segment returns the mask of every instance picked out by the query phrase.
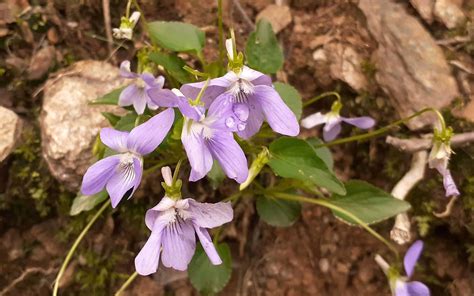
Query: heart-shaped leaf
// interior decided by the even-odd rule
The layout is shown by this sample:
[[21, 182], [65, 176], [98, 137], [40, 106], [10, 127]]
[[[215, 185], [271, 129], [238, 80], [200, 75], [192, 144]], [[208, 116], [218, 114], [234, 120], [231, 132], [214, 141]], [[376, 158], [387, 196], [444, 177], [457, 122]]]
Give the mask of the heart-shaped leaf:
[[188, 267], [188, 275], [192, 285], [201, 293], [204, 295], [212, 295], [222, 290], [227, 284], [230, 279], [232, 271], [232, 259], [230, 249], [228, 245], [224, 243], [216, 245], [216, 249], [223, 263], [219, 265], [213, 265], [208, 258], [201, 245], [197, 246], [196, 251]]
[[149, 23], [149, 31], [152, 41], [169, 50], [178, 52], [193, 51], [200, 52], [204, 46], [205, 40], [205, 33], [197, 27], [190, 24], [179, 22], [174, 22], [157, 21]]
[[269, 148], [270, 152], [270, 158], [269, 165], [277, 175], [286, 178], [292, 178], [304, 181], [309, 181], [318, 186], [323, 187], [333, 192], [344, 195], [346, 191], [343, 184], [327, 166], [325, 162], [319, 157], [312, 145], [305, 141], [300, 139], [287, 137], [283, 137], [272, 142]]
[[259, 215], [265, 222], [273, 226], [286, 227], [293, 225], [300, 215], [301, 211], [301, 206], [299, 202], [290, 201], [278, 199], [274, 198], [270, 196], [258, 196], [256, 203], [256, 208]]
[[279, 45], [270, 23], [262, 18], [257, 24], [256, 30], [250, 34], [247, 42], [245, 51], [248, 63], [250, 67], [267, 74], [272, 74], [277, 72], [282, 67], [284, 58], [282, 50]]
[[[402, 200], [397, 199], [383, 190], [363, 181], [357, 180], [350, 180], [346, 185], [347, 194], [343, 196], [335, 194], [329, 199], [327, 201], [353, 214], [367, 224], [373, 224], [384, 220], [406, 211], [410, 209], [410, 204]], [[342, 213], [335, 210], [333, 210], [334, 215], [348, 223], [353, 224], [357, 224], [357, 223]]]

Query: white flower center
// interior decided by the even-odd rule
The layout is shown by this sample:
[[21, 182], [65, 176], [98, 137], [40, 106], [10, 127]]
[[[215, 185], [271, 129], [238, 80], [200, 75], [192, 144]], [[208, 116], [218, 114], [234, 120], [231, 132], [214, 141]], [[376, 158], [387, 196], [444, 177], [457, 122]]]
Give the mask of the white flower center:
[[202, 122], [198, 122], [194, 121], [191, 123], [191, 133], [199, 135], [202, 135], [205, 139], [209, 139], [212, 137], [213, 133], [213, 131], [208, 125], [212, 119], [206, 118], [204, 118]]
[[249, 95], [253, 94], [254, 90], [254, 87], [252, 83], [247, 80], [240, 78], [229, 87], [229, 91], [232, 95], [233, 96], [232, 101], [234, 103], [247, 103]]

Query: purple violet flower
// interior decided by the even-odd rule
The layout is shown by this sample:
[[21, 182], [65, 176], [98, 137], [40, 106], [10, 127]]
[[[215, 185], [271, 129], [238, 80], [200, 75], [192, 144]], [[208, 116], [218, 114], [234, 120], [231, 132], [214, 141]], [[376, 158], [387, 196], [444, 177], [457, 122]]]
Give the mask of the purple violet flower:
[[221, 105], [216, 102], [212, 103], [206, 116], [205, 111], [203, 106], [191, 106], [190, 103], [180, 91], [176, 89], [171, 90], [163, 89], [149, 89], [150, 98], [159, 106], [178, 107], [185, 118], [181, 138], [182, 142], [187, 154], [191, 167], [190, 181], [196, 181], [201, 179], [211, 170], [214, 159], [218, 161], [225, 174], [239, 183], [243, 183], [247, 179], [248, 173], [248, 169], [247, 160], [243, 151], [233, 137], [232, 131], [243, 130], [245, 123], [230, 123], [228, 114], [233, 111], [227, 108], [221, 108]]
[[161, 89], [164, 84], [164, 77], [160, 76], [156, 78], [150, 73], [144, 72], [146, 73], [138, 74], [130, 71], [130, 61], [123, 61], [120, 66], [120, 74], [123, 78], [132, 79], [134, 81], [123, 90], [120, 95], [118, 104], [121, 106], [128, 106], [133, 105], [136, 113], [140, 115], [144, 113], [145, 108], [147, 105], [149, 109], [155, 110], [159, 107], [153, 103], [148, 96], [147, 91], [150, 88], [157, 88]]
[[398, 296], [430, 296], [429, 288], [421, 282], [417, 281], [409, 281], [413, 274], [415, 267], [423, 249], [423, 242], [420, 239], [412, 244], [406, 253], [404, 259], [404, 267], [407, 277], [399, 275], [398, 271], [389, 266], [385, 260], [379, 255], [376, 256], [376, 261], [380, 266], [389, 278], [390, 285], [393, 295]]
[[423, 243], [420, 239], [412, 244], [406, 253], [404, 259], [404, 267], [407, 277], [401, 277], [396, 280], [394, 289], [396, 296], [429, 296], [430, 292], [427, 286], [421, 282], [415, 281], [407, 282], [412, 276], [414, 272], [415, 267], [423, 249]]
[[141, 181], [143, 169], [143, 156], [154, 151], [163, 140], [172, 126], [174, 118], [174, 109], [168, 109], [151, 118], [146, 122], [136, 127], [129, 132], [116, 130], [112, 128], [103, 128], [100, 133], [100, 138], [105, 145], [119, 153], [100, 160], [88, 168], [83, 178], [81, 192], [86, 195], [92, 195], [101, 191], [105, 187], [111, 199], [111, 205], [115, 208], [123, 197], [130, 198], [138, 187]]
[[[233, 219], [233, 210], [230, 202], [219, 202], [214, 204], [206, 203], [200, 203], [190, 198], [176, 200], [165, 196], [157, 205], [146, 212], [145, 221], [146, 225], [151, 231], [151, 235], [135, 259], [135, 265], [137, 273], [141, 275], [148, 275], [156, 272], [159, 264], [160, 254], [162, 262], [165, 267], [172, 268], [179, 270], [186, 270], [195, 252], [197, 234], [203, 248], [213, 265], [220, 265], [222, 261], [212, 241], [207, 229], [217, 227], [229, 222]], [[171, 173], [167, 175], [163, 174], [165, 182], [168, 186], [172, 186]]]
[[301, 121], [301, 126], [307, 129], [313, 128], [318, 125], [324, 124], [323, 133], [323, 137], [326, 142], [334, 140], [338, 136], [341, 131], [341, 123], [344, 122], [352, 125], [362, 129], [369, 129], [375, 125], [375, 121], [373, 118], [366, 116], [362, 117], [348, 118], [340, 116], [339, 110], [335, 110], [337, 111], [332, 111], [325, 114], [318, 112], [308, 116]]
[[[213, 102], [219, 104], [220, 108], [225, 108], [223, 115], [227, 116], [226, 121], [232, 129], [234, 124], [238, 124], [241, 129], [237, 129], [238, 135], [246, 140], [258, 132], [264, 120], [266, 120], [274, 131], [281, 134], [291, 136], [295, 136], [299, 134], [299, 124], [294, 114], [283, 101], [277, 91], [273, 88], [271, 78], [244, 65], [239, 72], [230, 71], [222, 77], [210, 80], [207, 88], [204, 92], [202, 100], [208, 108]], [[206, 82], [198, 82], [183, 85], [180, 89], [185, 96], [189, 98], [195, 98], [204, 86]]]
[[448, 167], [451, 154], [453, 153], [450, 147], [449, 142], [447, 143], [435, 140], [432, 149], [430, 153], [428, 162], [430, 168], [435, 168], [442, 175], [443, 179], [443, 184], [445, 189], [445, 193], [446, 197], [453, 196], [459, 196], [460, 193], [451, 175], [450, 171]]

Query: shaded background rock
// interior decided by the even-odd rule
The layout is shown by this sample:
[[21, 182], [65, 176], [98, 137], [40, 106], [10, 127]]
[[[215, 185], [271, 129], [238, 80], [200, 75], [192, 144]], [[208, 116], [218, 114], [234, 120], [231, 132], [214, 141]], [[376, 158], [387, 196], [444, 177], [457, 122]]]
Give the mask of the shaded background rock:
[[263, 18], [270, 22], [275, 33], [279, 32], [290, 24], [292, 20], [291, 12], [289, 7], [285, 5], [278, 5], [272, 4], [268, 6], [257, 15], [256, 22]]
[[108, 122], [100, 113], [105, 111], [109, 112], [118, 111], [118, 107], [102, 106], [90, 106], [89, 102], [117, 88], [125, 83], [119, 75], [119, 70], [108, 63], [88, 60], [79, 62], [59, 73], [57, 78], [48, 80], [45, 86], [43, 104], [40, 120], [42, 139], [42, 148], [43, 156], [47, 163], [53, 176], [71, 191], [78, 190], [82, 176], [87, 168], [93, 161], [91, 149], [100, 128], [107, 126]]
[[428, 24], [432, 23], [434, 18], [433, 13], [433, 11], [435, 0], [410, 0], [410, 2], [415, 9], [416, 9], [419, 14]]
[[363, 59], [355, 49], [349, 45], [345, 45], [341, 43], [328, 43], [324, 48], [330, 62], [330, 74], [333, 79], [338, 79], [347, 83], [350, 87], [359, 92], [368, 88], [368, 82], [366, 76], [362, 71], [361, 66]]
[[21, 132], [23, 128], [23, 123], [19, 116], [12, 111], [6, 108], [0, 106], [0, 162], [2, 161], [11, 153], [18, 143], [21, 136]]
[[[442, 51], [430, 34], [420, 23], [416, 18], [408, 14], [402, 6], [389, 0], [372, 1], [368, 0], [360, 0], [359, 7], [364, 12], [371, 33], [378, 43], [378, 47], [373, 56], [377, 69], [376, 80], [393, 101], [393, 105], [401, 117], [406, 117], [423, 108], [427, 107], [442, 108], [448, 106], [459, 94], [458, 87], [444, 56]], [[431, 116], [419, 116], [407, 124], [410, 129], [418, 129], [427, 125], [432, 121]]]
[[448, 29], [453, 29], [462, 24], [466, 19], [466, 18], [461, 8], [462, 4], [462, 0], [436, 0], [436, 3], [434, 5], [434, 10], [433, 12], [435, 17], [441, 21]]

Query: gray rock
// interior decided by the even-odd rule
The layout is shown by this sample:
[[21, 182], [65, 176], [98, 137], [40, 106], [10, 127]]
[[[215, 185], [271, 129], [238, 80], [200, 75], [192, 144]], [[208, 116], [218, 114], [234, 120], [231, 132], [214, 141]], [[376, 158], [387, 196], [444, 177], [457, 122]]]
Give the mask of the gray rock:
[[461, 7], [462, 1], [454, 0], [437, 0], [434, 6], [434, 10], [433, 12], [435, 17], [439, 20], [449, 29], [455, 28], [463, 23], [467, 19], [463, 12]]
[[40, 120], [42, 139], [42, 152], [52, 174], [58, 180], [70, 190], [78, 190], [82, 177], [85, 171], [94, 161], [91, 151], [97, 135], [101, 128], [109, 125], [107, 121], [100, 112], [113, 112], [121, 109], [113, 106], [92, 106], [87, 103], [123, 85], [125, 81], [120, 77], [118, 68], [104, 62], [96, 61], [81, 61], [58, 74], [56, 78], [47, 80], [44, 90], [43, 106]]
[[[402, 6], [389, 0], [360, 0], [359, 5], [366, 17], [369, 30], [378, 43], [378, 48], [372, 56], [377, 68], [376, 79], [379, 84], [390, 97], [395, 108], [401, 117], [406, 117], [423, 108], [428, 107], [441, 108], [450, 104], [453, 99], [459, 95], [459, 90], [441, 49], [435, 42], [428, 32], [415, 17], [408, 14]], [[434, 118], [430, 115], [415, 118], [407, 124], [410, 129], [419, 129], [432, 122]]]
[[21, 132], [23, 129], [23, 122], [16, 113], [6, 108], [0, 106], [0, 162], [4, 160], [16, 147], [21, 137]]
[[257, 15], [256, 20], [258, 21], [263, 18], [270, 22], [276, 35], [278, 33], [290, 24], [292, 20], [291, 12], [289, 7], [285, 5], [278, 5], [272, 4], [269, 5]]
[[329, 43], [324, 46], [324, 48], [330, 64], [330, 74], [333, 79], [338, 79], [345, 82], [355, 90], [358, 91], [366, 90], [368, 85], [367, 79], [361, 68], [361, 64], [364, 59], [351, 46], [340, 43]]
[[433, 13], [434, 6], [435, 0], [410, 0], [410, 2], [420, 15], [426, 22], [430, 24], [432, 23], [434, 18]]
[[56, 52], [54, 46], [46, 46], [35, 53], [30, 62], [30, 64], [27, 70], [27, 78], [30, 80], [36, 80], [41, 78], [47, 74], [49, 69], [54, 65], [56, 56]]

